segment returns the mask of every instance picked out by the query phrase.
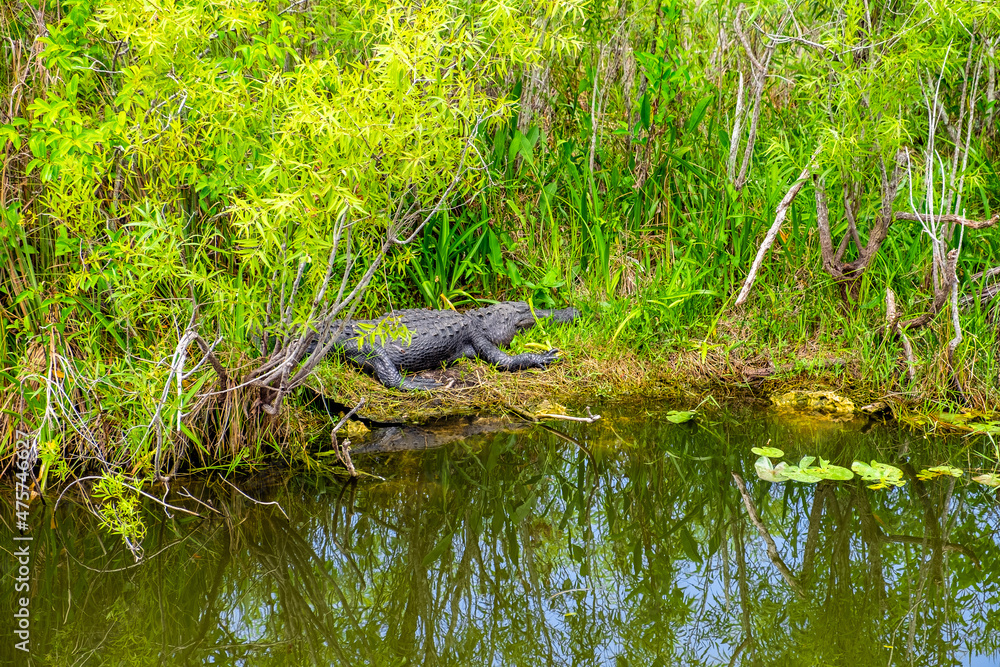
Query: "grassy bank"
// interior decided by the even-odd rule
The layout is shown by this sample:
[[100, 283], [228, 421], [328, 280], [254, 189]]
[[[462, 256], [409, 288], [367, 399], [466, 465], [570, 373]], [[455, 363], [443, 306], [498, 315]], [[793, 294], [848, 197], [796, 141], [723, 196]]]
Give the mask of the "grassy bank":
[[996, 417], [1000, 401], [995, 376], [971, 374], [961, 395], [934, 374], [942, 359], [931, 359], [918, 369], [918, 380], [908, 381], [903, 351], [884, 336], [884, 324], [874, 320], [869, 328], [857, 326], [823, 334], [810, 327], [795, 328], [796, 312], [770, 311], [771, 327], [755, 327], [748, 321], [764, 317], [753, 312], [738, 318], [726, 312], [716, 321], [651, 333], [635, 322], [659, 306], [630, 298], [613, 304], [580, 304], [584, 315], [573, 325], [552, 325], [520, 333], [512, 345], [513, 354], [555, 347], [561, 351], [561, 360], [543, 371], [500, 372], [479, 361], [464, 360], [451, 368], [419, 374], [450, 386], [444, 390], [411, 393], [388, 389], [343, 361], [333, 359], [323, 365], [310, 382], [310, 389], [332, 401], [328, 406], [340, 414], [365, 401], [357, 416], [382, 423], [420, 423], [437, 417], [472, 413], [509, 414], [519, 418], [543, 401], [559, 401], [579, 407], [611, 400], [660, 398], [688, 406], [710, 395], [720, 400], [735, 396], [763, 399], [791, 390], [831, 389], [853, 400], [858, 407], [882, 401], [895, 416], [910, 419], [928, 414], [961, 410], [977, 413], [984, 422]]

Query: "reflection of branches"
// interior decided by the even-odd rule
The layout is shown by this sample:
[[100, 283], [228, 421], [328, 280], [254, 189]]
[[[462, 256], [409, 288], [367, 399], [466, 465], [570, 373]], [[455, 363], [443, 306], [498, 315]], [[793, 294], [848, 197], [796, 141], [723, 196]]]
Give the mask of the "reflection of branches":
[[750, 608], [750, 595], [747, 577], [746, 556], [744, 534], [745, 524], [741, 521], [733, 521], [735, 554], [737, 559], [737, 574], [741, 612], [741, 622], [744, 639], [734, 653], [733, 662], [740, 652], [746, 648], [754, 646], [753, 631]]
[[539, 428], [547, 431], [577, 446], [587, 455], [594, 467], [595, 481], [597, 481], [597, 464], [592, 454], [586, 446], [576, 439], [560, 431], [545, 424], [538, 424]]
[[869, 570], [870, 584], [866, 587], [875, 593], [880, 608], [884, 611], [886, 600], [886, 589], [881, 544], [883, 534], [877, 523], [871, 508], [869, 495], [856, 487], [851, 491], [858, 496], [856, 506], [861, 525], [861, 534], [868, 547]]
[[981, 562], [973, 550], [965, 545], [950, 542], [940, 538], [933, 538], [894, 534], [890, 535], [882, 533], [879, 537], [886, 542], [927, 546], [935, 550], [939, 550], [956, 552], [968, 557], [976, 569], [981, 569]]
[[206, 605], [196, 630], [192, 635], [193, 639], [185, 646], [177, 647], [184, 652], [185, 662], [192, 657], [192, 653], [207, 641], [209, 631], [218, 626], [220, 614], [217, 610], [220, 596], [219, 592], [222, 586], [225, 573], [231, 563], [233, 551], [232, 546], [231, 533], [224, 531], [224, 538], [228, 543], [219, 551], [220, 559], [216, 564], [213, 578], [205, 598]]
[[278, 510], [288, 519], [288, 516], [278, 502], [274, 501], [270, 501], [266, 502], [257, 500], [248, 495], [236, 486], [224, 478], [219, 479], [234, 489], [238, 493], [252, 502], [259, 505], [272, 505], [277, 506]]
[[[154, 559], [176, 546], [192, 539], [196, 534], [193, 529], [184, 536], [174, 540], [150, 555], [145, 555], [142, 560], [121, 567], [111, 568], [92, 567], [76, 556], [69, 547], [69, 543], [62, 530], [56, 529], [53, 532], [61, 547], [63, 553], [78, 567], [84, 570], [100, 574], [107, 574], [132, 570], [146, 566]], [[91, 531], [95, 539], [99, 542], [103, 554], [108, 557], [108, 563], [116, 557], [117, 552], [106, 548], [100, 538], [100, 533], [96, 531]], [[89, 514], [99, 519], [101, 518], [89, 504], [89, 500], [84, 496], [85, 502], [76, 506], [83, 508]], [[55, 526], [55, 506], [52, 510], [53, 524]], [[74, 526], [80, 526], [79, 521], [73, 521]]]
[[801, 598], [805, 598], [806, 594], [802, 586], [785, 563], [778, 552], [775, 542], [761, 520], [746, 488], [744, 481], [736, 472], [732, 474], [748, 512], [750, 519], [766, 543], [768, 556], [793, 591]]

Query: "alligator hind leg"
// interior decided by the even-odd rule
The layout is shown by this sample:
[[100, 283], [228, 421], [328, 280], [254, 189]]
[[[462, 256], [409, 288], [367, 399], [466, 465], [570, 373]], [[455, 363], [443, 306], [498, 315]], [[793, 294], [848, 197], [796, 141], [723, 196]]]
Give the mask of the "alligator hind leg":
[[434, 380], [416, 379], [409, 379], [404, 377], [399, 369], [383, 354], [378, 351], [364, 350], [359, 350], [346, 353], [347, 358], [375, 377], [386, 387], [407, 390], [429, 390], [443, 386]]

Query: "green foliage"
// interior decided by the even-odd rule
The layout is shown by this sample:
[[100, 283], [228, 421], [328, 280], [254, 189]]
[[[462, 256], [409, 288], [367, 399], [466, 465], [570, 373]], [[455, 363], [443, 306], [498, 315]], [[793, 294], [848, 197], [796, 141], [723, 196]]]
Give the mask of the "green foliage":
[[[580, 10], [574, 2], [528, 3], [518, 0], [355, 3], [327, 0], [291, 7], [282, 0], [186, 0], [168, 5], [127, 0], [78, 0], [42, 11], [47, 24], [38, 58], [8, 62], [0, 73], [16, 94], [0, 119], [5, 190], [0, 195], [0, 367], [4, 381], [2, 440], [15, 429], [42, 435], [41, 483], [89, 468], [104, 472], [125, 468], [146, 479], [184, 456], [210, 466], [264, 458], [263, 440], [282, 448], [291, 434], [257, 424], [246, 376], [270, 352], [260, 340], [308, 329], [331, 301], [380, 309], [393, 295], [363, 293], [369, 279], [399, 287], [413, 254], [390, 251], [426, 220], [440, 233], [423, 236], [445, 245], [442, 290], [427, 295], [455, 297], [480, 270], [483, 223], [451, 238], [447, 210], [484, 189], [491, 175], [479, 166], [482, 147], [515, 110], [516, 100], [502, 89], [514, 71], [577, 49], [573, 27]], [[108, 485], [103, 524], [137, 546], [142, 536], [130, 495]], [[33, 49], [35, 8], [19, 1], [11, 25], [12, 48]], [[387, 324], [371, 336], [405, 335]], [[543, 32], [534, 24], [540, 10], [549, 22]], [[454, 252], [471, 259], [452, 266]]]
[[463, 229], [452, 229], [449, 214], [445, 211], [434, 217], [425, 228], [415, 260], [408, 264], [407, 269], [428, 306], [433, 307], [445, 307], [474, 299], [463, 288], [485, 273], [481, 248], [489, 237], [483, 231], [488, 221], [484, 219]]
[[105, 474], [95, 484], [92, 491], [95, 498], [101, 503], [96, 511], [100, 519], [100, 527], [114, 534], [120, 535], [123, 541], [137, 559], [141, 559], [142, 553], [141, 545], [146, 532], [146, 527], [142, 517], [140, 496], [133, 487], [126, 483], [120, 474]]

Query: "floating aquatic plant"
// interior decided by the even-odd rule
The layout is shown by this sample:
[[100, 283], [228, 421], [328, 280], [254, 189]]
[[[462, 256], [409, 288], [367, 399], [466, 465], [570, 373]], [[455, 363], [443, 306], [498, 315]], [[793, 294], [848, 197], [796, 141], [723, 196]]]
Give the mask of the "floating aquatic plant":
[[664, 416], [669, 422], [677, 424], [688, 422], [696, 416], [697, 412], [696, 410], [679, 411], [672, 410], [666, 412]]
[[918, 472], [916, 477], [921, 480], [926, 481], [943, 476], [962, 477], [964, 473], [963, 469], [956, 468], [949, 465], [941, 465], [923, 469]]
[[[806, 483], [816, 483], [823, 480], [838, 481], [846, 481], [852, 479], [856, 473], [873, 489], [904, 486], [906, 481], [900, 468], [873, 460], [870, 464], [854, 461], [850, 469], [835, 465], [820, 456], [818, 465], [813, 465], [818, 459], [812, 456], [804, 456], [796, 466], [782, 461], [775, 463], [771, 459], [783, 456], [784, 452], [777, 448], [771, 447], [768, 440], [768, 445], [761, 447], [752, 447], [751, 452], [760, 455], [754, 465], [755, 471], [760, 479], [773, 483], [780, 483], [790, 480]], [[927, 481], [946, 476], [961, 478], [966, 474], [962, 469], [946, 464], [921, 469], [916, 475], [917, 479]], [[1000, 488], [1000, 473], [984, 473], [972, 477], [973, 481], [994, 488]]]
[[996, 473], [987, 473], [978, 475], [972, 477], [972, 480], [992, 488], [1000, 487], [1000, 474]]
[[806, 472], [811, 475], [827, 480], [844, 481], [852, 479], [854, 475], [851, 470], [843, 467], [832, 464], [821, 457], [819, 457], [820, 465], [809, 468]]
[[784, 452], [782, 450], [772, 447], [767, 446], [763, 447], [755, 447], [751, 449], [752, 452], [763, 457], [776, 458], [784, 456]]
[[903, 486], [906, 482], [903, 478], [903, 473], [899, 468], [872, 460], [871, 465], [856, 460], [850, 468], [865, 481], [876, 483], [870, 484], [868, 488], [877, 489], [885, 488], [889, 486]]
[[[755, 463], [755, 470], [759, 478], [769, 482], [776, 483], [787, 481], [788, 477], [783, 473], [787, 466], [784, 462], [780, 462], [776, 465], [772, 464], [769, 458], [765, 456], [761, 456]], [[760, 448], [754, 448], [755, 452]]]
[[[818, 466], [812, 466], [817, 457], [806, 456], [801, 459], [798, 465], [790, 465], [784, 462], [774, 465], [767, 456], [761, 456], [755, 464], [755, 470], [760, 478], [775, 483], [785, 481], [789, 479], [805, 483], [816, 483], [823, 480], [832, 480], [841, 481], [853, 478], [853, 473], [848, 469], [831, 464], [826, 460], [820, 457]], [[765, 450], [780, 451], [773, 448], [753, 448], [754, 454]]]

